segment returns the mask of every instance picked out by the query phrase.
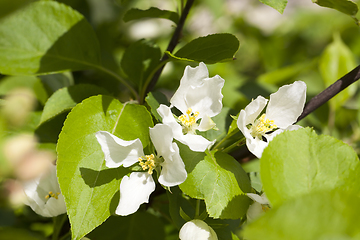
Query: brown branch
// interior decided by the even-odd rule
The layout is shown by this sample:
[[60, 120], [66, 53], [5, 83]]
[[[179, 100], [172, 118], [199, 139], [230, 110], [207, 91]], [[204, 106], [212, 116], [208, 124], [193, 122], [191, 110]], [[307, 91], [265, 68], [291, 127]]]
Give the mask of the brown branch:
[[[166, 51], [172, 52], [175, 48], [179, 41], [184, 24], [190, 10], [195, 0], [188, 0], [184, 8], [176, 28], [174, 33], [170, 41]], [[147, 88], [146, 92], [150, 92], [153, 89], [157, 82], [165, 66], [164, 64], [154, 75]], [[160, 61], [160, 62], [164, 62], [165, 61], [169, 58], [167, 54], [164, 54]]]

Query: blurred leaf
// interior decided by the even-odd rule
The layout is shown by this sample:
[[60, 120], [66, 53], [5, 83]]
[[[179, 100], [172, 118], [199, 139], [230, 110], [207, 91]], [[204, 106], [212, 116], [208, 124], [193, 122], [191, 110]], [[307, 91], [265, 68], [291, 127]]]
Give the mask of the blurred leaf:
[[[354, 56], [350, 49], [343, 43], [339, 34], [335, 34], [334, 37], [334, 41], [326, 47], [321, 57], [319, 65], [321, 75], [325, 83], [326, 87], [330, 86], [332, 84], [354, 68], [356, 67], [356, 64]], [[329, 101], [331, 106], [335, 109], [339, 107], [344, 104], [346, 100], [350, 98], [355, 89], [351, 86], [342, 91]]]
[[126, 49], [121, 62], [121, 66], [123, 70], [127, 75], [129, 79], [138, 86], [139, 90], [142, 88], [145, 81], [150, 75], [155, 68], [156, 68], [159, 63], [161, 56], [161, 52], [159, 47], [143, 39], [132, 44]]
[[96, 36], [92, 28], [82, 15], [67, 6], [54, 1], [39, 1], [33, 3], [2, 19], [0, 23], [0, 72], [3, 74], [13, 75], [26, 74], [24, 75], [51, 73], [71, 70], [72, 71], [93, 68], [100, 64], [99, 47]]
[[107, 94], [107, 91], [101, 88], [94, 85], [86, 84], [81, 84], [77, 85], [64, 88], [60, 89], [53, 94], [48, 100], [45, 105], [43, 112], [41, 116], [40, 123], [41, 124], [58, 115], [64, 112], [70, 111], [74, 107], [79, 103], [85, 99], [91, 96], [101, 94]]
[[68, 115], [58, 141], [57, 150], [58, 154], [57, 167], [57, 171], [60, 187], [64, 196], [71, 225], [72, 239], [79, 239], [94, 229], [114, 213], [119, 201], [119, 187], [122, 177], [130, 171], [121, 167], [114, 169], [108, 169], [105, 165], [104, 155], [99, 144], [96, 139], [95, 134], [98, 130], [107, 131], [125, 140], [132, 140], [138, 138], [142, 141], [143, 146], [146, 147], [149, 143], [149, 127], [153, 126], [151, 116], [144, 106], [136, 105], [128, 103], [123, 105], [117, 100], [111, 97], [102, 95], [90, 97], [86, 99], [75, 107]]
[[174, 54], [167, 51], [166, 52], [171, 58], [175, 60], [190, 61], [203, 62], [207, 64], [213, 64], [219, 62], [230, 61], [234, 59], [234, 56], [237, 51], [239, 47], [239, 41], [234, 35], [226, 33], [219, 34], [214, 34], [203, 37], [198, 38], [193, 40], [180, 49]]
[[123, 18], [124, 22], [126, 22], [143, 18], [162, 18], [170, 20], [177, 24], [179, 20], [179, 15], [175, 12], [170, 11], [166, 10], [161, 10], [157, 8], [153, 7], [150, 8], [146, 10], [137, 9], [133, 8], [126, 12]]
[[162, 120], [161, 116], [158, 114], [157, 110], [161, 103], [162, 104], [169, 105], [169, 102], [167, 98], [163, 93], [155, 91], [156, 92], [149, 92], [146, 98], [145, 99], [151, 110], [151, 112], [158, 121], [161, 122]]
[[[109, 240], [120, 239], [143, 240], [161, 240], [165, 239], [164, 223], [157, 217], [146, 212], [141, 212], [139, 211], [135, 213], [126, 217], [112, 216], [87, 236], [92, 240]], [[141, 226], [141, 228], [138, 227]]]
[[17, 239], [26, 240], [45, 240], [45, 237], [44, 237], [40, 235], [29, 231], [25, 229], [17, 228], [9, 228], [5, 227], [7, 228], [1, 228], [0, 235], [0, 239], [3, 240], [13, 240]]
[[277, 208], [272, 209], [256, 221], [246, 226], [244, 230], [244, 237], [249, 240], [305, 240], [336, 240], [351, 240], [360, 239], [360, 229], [358, 225], [358, 221], [360, 213], [359, 197], [350, 193], [338, 189], [335, 191], [327, 191], [313, 192], [286, 202]]
[[29, 3], [33, 1], [31, 0], [15, 0], [17, 1], [11, 0], [1, 0], [0, 3], [0, 18], [1, 18], [21, 8], [25, 6]]
[[330, 8], [335, 9], [341, 12], [351, 16], [355, 16], [358, 11], [358, 7], [357, 4], [349, 0], [312, 0], [312, 1], [320, 6]]
[[282, 14], [286, 6], [288, 1], [286, 0], [258, 0], [261, 2], [273, 8]]
[[250, 200], [244, 193], [251, 191], [250, 182], [247, 175], [236, 160], [228, 154], [220, 152], [200, 153], [189, 150], [187, 146], [178, 143], [180, 150], [181, 156], [185, 164], [188, 175], [186, 181], [179, 186], [183, 192], [193, 198], [205, 200], [207, 211], [210, 217], [225, 219], [236, 219], [240, 218], [245, 214], [250, 202]]
[[24, 88], [32, 90], [35, 93], [36, 97], [40, 103], [45, 104], [45, 103], [49, 96], [43, 84], [39, 78], [38, 77], [30, 76], [9, 76], [2, 78], [0, 84], [0, 95], [5, 95], [9, 93], [9, 91], [20, 88]]
[[304, 194], [321, 190], [339, 188], [357, 190], [360, 194], [360, 179], [354, 178], [359, 175], [359, 160], [355, 151], [348, 145], [332, 137], [325, 135], [317, 135], [311, 128], [305, 128], [294, 131], [287, 131], [275, 137], [264, 151], [260, 161], [260, 169], [262, 184], [268, 198], [274, 206], [278, 206], [290, 199], [296, 198]]

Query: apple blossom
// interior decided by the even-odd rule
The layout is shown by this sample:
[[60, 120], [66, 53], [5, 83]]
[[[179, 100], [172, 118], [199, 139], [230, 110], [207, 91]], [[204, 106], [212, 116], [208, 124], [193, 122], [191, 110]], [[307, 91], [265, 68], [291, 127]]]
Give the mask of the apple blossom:
[[50, 165], [48, 170], [43, 173], [38, 177], [32, 180], [27, 181], [23, 183], [23, 187], [28, 200], [26, 203], [28, 205], [38, 214], [45, 217], [52, 217], [57, 216], [66, 212], [66, 207], [64, 198], [61, 193], [56, 174], [56, 166], [49, 163]]
[[218, 240], [217, 235], [214, 230], [203, 221], [198, 219], [194, 219], [184, 224], [180, 230], [179, 235], [180, 240]]
[[143, 147], [139, 138], [131, 141], [125, 141], [106, 131], [100, 131], [96, 133], [96, 137], [104, 153], [106, 166], [110, 168], [116, 168], [121, 166], [130, 167], [137, 162], [145, 172], [133, 172], [128, 176], [124, 176], [120, 184], [120, 199], [119, 204], [116, 210], [116, 214], [125, 216], [136, 212], [142, 203], [147, 203], [150, 195], [155, 189], [155, 183], [152, 176], [154, 170], [160, 172], [159, 183], [165, 186], [170, 187], [178, 185], [185, 181], [187, 174], [184, 164], [180, 156], [177, 144], [173, 142], [173, 135], [169, 126], [162, 124], [158, 124], [150, 129], [150, 137], [157, 152], [157, 154], [144, 155]]
[[[286, 130], [295, 130], [301, 127], [297, 125], [293, 125], [302, 112], [305, 103], [306, 93], [306, 84], [301, 81], [297, 81], [292, 84], [280, 87], [278, 91], [270, 95], [270, 101], [261, 96], [259, 96], [249, 104], [242, 110], [240, 112], [237, 122], [238, 127], [246, 139], [246, 144], [250, 152], [254, 154], [256, 157], [260, 158], [264, 149], [265, 149], [270, 141], [277, 135]], [[258, 117], [265, 107], [268, 102], [268, 105], [265, 113]]]
[[[205, 64], [201, 62], [198, 67], [192, 68], [188, 65], [185, 69], [184, 74], [180, 82], [180, 86], [170, 100], [170, 107], [161, 104], [157, 110], [161, 117], [163, 123], [170, 126], [174, 134], [174, 138], [184, 144], [188, 145], [191, 150], [203, 152], [214, 143], [199, 135], [196, 135], [196, 131], [206, 131], [215, 128], [216, 125], [211, 118], [219, 114], [222, 108], [222, 100], [223, 96], [221, 93], [222, 88], [224, 85], [224, 79], [217, 75], [209, 79], [209, 73]], [[182, 115], [175, 117], [171, 110], [174, 107], [181, 111]]]
[[257, 194], [247, 193], [246, 195], [254, 201], [249, 207], [247, 211], [247, 221], [250, 222], [261, 216], [263, 214], [270, 209], [270, 204], [264, 192], [261, 196]]

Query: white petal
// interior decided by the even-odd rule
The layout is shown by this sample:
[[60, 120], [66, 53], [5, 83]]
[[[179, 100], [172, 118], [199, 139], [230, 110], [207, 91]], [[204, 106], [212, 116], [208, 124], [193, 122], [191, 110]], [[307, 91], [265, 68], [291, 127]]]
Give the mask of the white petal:
[[36, 213], [45, 217], [53, 217], [62, 214], [66, 212], [66, 208], [64, 199], [62, 194], [58, 195], [58, 199], [54, 198], [45, 198], [49, 193], [50, 191], [54, 193], [61, 193], [60, 189], [58, 182], [56, 174], [56, 166], [51, 164], [48, 171], [44, 173], [36, 179], [30, 180], [23, 183], [24, 191], [28, 198], [28, 202], [26, 204], [30, 206]]
[[250, 193], [246, 193], [246, 195], [254, 201], [259, 203], [262, 204], [269, 204], [269, 200], [267, 198], [265, 193], [264, 192], [261, 196], [257, 194]]
[[212, 141], [207, 140], [207, 139], [200, 135], [188, 134], [178, 137], [174, 136], [175, 139], [182, 143], [186, 145], [193, 151], [199, 152], [203, 152], [214, 144], [216, 140]]
[[182, 183], [186, 180], [187, 176], [187, 173], [185, 169], [185, 166], [183, 162], [179, 153], [179, 149], [176, 143], [172, 143], [172, 147], [175, 151], [175, 153], [171, 156], [172, 158], [171, 159], [165, 158], [163, 163], [161, 164], [162, 168], [161, 173], [158, 180], [162, 185], [170, 187], [178, 185]]
[[306, 84], [301, 81], [297, 81], [292, 84], [283, 86], [275, 93], [270, 95], [270, 100], [266, 112], [266, 117], [271, 120], [280, 128], [285, 128], [294, 123], [302, 112], [304, 107], [306, 96]]
[[[261, 96], [258, 96], [255, 100], [251, 101], [245, 108], [244, 110], [246, 114], [245, 113], [244, 123], [240, 123], [242, 124], [247, 125], [251, 123], [254, 123], [255, 119], [257, 119], [257, 118], [265, 107], [268, 101], [268, 100]], [[238, 120], [238, 124], [239, 126], [239, 121], [241, 120]]]
[[268, 145], [268, 142], [263, 141], [258, 139], [259, 138], [254, 138], [250, 137], [252, 138], [246, 138], [246, 143], [248, 150], [258, 158], [261, 158], [262, 154], [264, 150]]
[[252, 139], [251, 133], [249, 129], [245, 126], [248, 124], [247, 121], [247, 115], [246, 111], [242, 109], [239, 114], [237, 122], [237, 125], [239, 129], [242, 133], [246, 139]]
[[247, 221], [250, 222], [251, 222], [258, 218], [262, 215], [264, 214], [264, 212], [263, 208], [261, 204], [257, 202], [254, 202], [254, 203], [250, 205], [247, 211]]
[[185, 69], [184, 74], [180, 81], [180, 85], [179, 87], [170, 100], [171, 105], [175, 106], [177, 108], [184, 114], [189, 107], [186, 103], [185, 100], [185, 96], [191, 86], [196, 87], [202, 84], [203, 79], [208, 78], [209, 75], [208, 70], [205, 64], [201, 62], [198, 67], [193, 68], [189, 66], [188, 65]]
[[171, 108], [165, 105], [161, 104], [157, 110], [157, 111], [162, 118], [162, 123], [168, 125], [172, 130], [174, 137], [175, 138], [176, 138], [175, 136], [183, 135], [182, 134], [182, 127], [176, 120], [171, 111]]
[[120, 200], [115, 213], [118, 215], [125, 216], [136, 212], [142, 203], [148, 203], [149, 197], [151, 193], [155, 190], [155, 183], [151, 175], [146, 172], [131, 172], [130, 177], [124, 176], [120, 184]]
[[302, 126], [298, 125], [291, 125], [286, 128], [284, 129], [278, 129], [270, 134], [266, 134], [265, 137], [267, 139], [267, 143], [268, 142], [272, 141], [274, 137], [285, 131], [291, 131], [296, 130], [302, 128]]
[[179, 235], [180, 240], [216, 240], [218, 239], [216, 234], [214, 230], [203, 221], [201, 220], [195, 219], [193, 220], [188, 222], [184, 224], [180, 230]]
[[171, 159], [173, 154], [175, 153], [175, 151], [172, 144], [173, 140], [173, 135], [172, 130], [168, 125], [162, 124], [157, 124], [152, 128], [150, 128], [150, 137], [156, 150], [157, 150], [157, 155], [162, 156], [167, 159]]
[[197, 130], [202, 131], [206, 131], [211, 129], [215, 127], [217, 125], [214, 122], [209, 116], [205, 115], [206, 116], [203, 116], [197, 129]]
[[185, 96], [185, 100], [187, 104], [187, 106], [191, 108], [194, 112], [199, 112], [198, 118], [203, 118], [206, 114], [210, 117], [217, 116], [215, 115], [219, 114], [222, 108], [222, 100], [223, 96], [221, 93], [225, 81], [219, 76], [217, 75], [211, 78], [205, 78], [200, 86], [194, 87], [190, 87], [187, 92]]
[[110, 133], [105, 131], [98, 131], [96, 135], [97, 140], [101, 146], [101, 148], [104, 153], [106, 164], [107, 167], [112, 168], [116, 168], [122, 165], [127, 168], [137, 162], [139, 157], [144, 156], [142, 143], [141, 143], [140, 139], [136, 139], [131, 141], [125, 141]]

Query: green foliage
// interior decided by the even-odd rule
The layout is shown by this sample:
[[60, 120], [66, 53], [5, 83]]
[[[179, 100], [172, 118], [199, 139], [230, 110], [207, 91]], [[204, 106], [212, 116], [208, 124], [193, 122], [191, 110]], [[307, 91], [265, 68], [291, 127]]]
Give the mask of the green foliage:
[[203, 37], [198, 38], [193, 40], [180, 49], [174, 54], [172, 54], [168, 51], [166, 52], [171, 58], [179, 60], [188, 61], [192, 61], [203, 62], [209, 64], [213, 64], [219, 62], [230, 61], [234, 59], [234, 54], [238, 51], [239, 45], [239, 41], [235, 36], [231, 34], [224, 33], [222, 34], [214, 34]]
[[300, 240], [337, 239], [341, 240], [360, 239], [360, 229], [358, 226], [358, 219], [360, 212], [359, 202], [360, 200], [359, 196], [337, 189], [338, 190], [313, 192], [296, 198], [286, 202], [282, 205], [269, 211], [262, 217], [256, 221], [248, 225], [244, 230], [244, 237], [249, 240], [260, 240], [264, 239], [271, 240]]
[[96, 36], [92, 28], [83, 16], [69, 7], [54, 1], [40, 1], [32, 3], [28, 6], [2, 19], [0, 23], [0, 71], [2, 74], [17, 75], [24, 75], [51, 73], [72, 70], [72, 71], [93, 68], [100, 64], [99, 48]]
[[145, 97], [146, 102], [149, 106], [151, 110], [151, 112], [158, 121], [161, 122], [162, 118], [161, 117], [158, 113], [157, 110], [161, 103], [162, 104], [169, 105], [169, 103], [166, 97], [163, 93], [159, 92], [150, 92], [146, 98]]
[[[261, 178], [264, 190], [269, 200], [274, 206], [278, 206], [290, 199], [297, 198], [305, 194], [322, 190], [339, 188], [344, 189], [350, 189], [359, 184], [359, 179], [353, 178], [359, 174], [359, 160], [357, 155], [351, 147], [344, 143], [332, 137], [325, 135], [318, 136], [314, 131], [309, 128], [306, 128], [294, 131], [286, 131], [273, 139], [263, 153], [260, 163]], [[355, 189], [360, 190], [356, 187]]]
[[69, 111], [79, 103], [83, 100], [91, 96], [99, 94], [106, 94], [107, 92], [103, 89], [93, 85], [85, 84], [80, 84], [78, 85], [72, 86], [65, 88], [60, 89], [53, 94], [48, 100], [45, 105], [41, 116], [40, 123], [41, 124], [64, 112]]
[[278, 12], [283, 13], [284, 10], [286, 6], [288, 1], [286, 0], [258, 0], [261, 2], [273, 8], [278, 11]]
[[59, 182], [62, 192], [64, 196], [71, 225], [73, 239], [79, 239], [106, 220], [114, 212], [119, 200], [119, 184], [123, 176], [130, 171], [124, 168], [110, 169], [105, 168], [103, 153], [95, 137], [96, 131], [108, 131], [125, 140], [132, 140], [138, 138], [142, 141], [144, 147], [148, 145], [149, 141], [149, 133], [148, 128], [152, 126], [151, 116], [143, 106], [129, 104], [123, 104], [111, 97], [98, 95], [87, 99], [73, 108], [64, 124], [57, 147], [58, 156], [57, 167]]
[[240, 218], [245, 214], [250, 202], [249, 198], [244, 194], [251, 191], [249, 178], [236, 160], [229, 155], [221, 152], [196, 153], [191, 151], [184, 145], [180, 145], [181, 156], [185, 163], [188, 176], [185, 182], [180, 185], [180, 189], [186, 194], [193, 198], [204, 199], [206, 204], [207, 211], [210, 217], [225, 219], [235, 219]]
[[335, 9], [343, 13], [347, 14], [351, 16], [355, 16], [358, 11], [358, 6], [353, 1], [347, 0], [312, 0], [312, 1], [320, 6], [330, 8]]
[[19, 0], [15, 1], [9, 0], [2, 0], [0, 3], [0, 19], [5, 16], [25, 6], [29, 3], [33, 1], [31, 0]]
[[131, 9], [125, 13], [123, 20], [126, 22], [143, 18], [161, 18], [168, 19], [172, 21], [176, 24], [178, 23], [179, 19], [179, 15], [175, 12], [170, 11], [166, 10], [161, 10], [157, 8], [153, 7], [150, 8], [146, 10], [136, 9]]
[[138, 86], [139, 91], [141, 91], [144, 84], [146, 80], [152, 76], [154, 70], [158, 66], [161, 56], [161, 52], [159, 48], [155, 45], [151, 43], [144, 40], [139, 40], [131, 45], [125, 50], [124, 55], [121, 61], [121, 66], [123, 70], [127, 76], [129, 80]]

